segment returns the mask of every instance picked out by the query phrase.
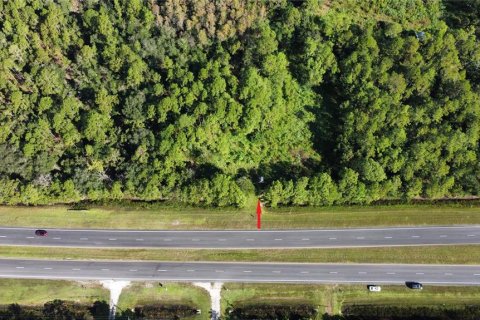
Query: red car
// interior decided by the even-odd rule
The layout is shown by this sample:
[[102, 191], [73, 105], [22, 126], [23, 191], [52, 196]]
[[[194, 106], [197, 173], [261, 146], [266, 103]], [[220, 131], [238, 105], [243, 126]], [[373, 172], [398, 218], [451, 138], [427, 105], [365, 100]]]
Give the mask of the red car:
[[35, 233], [36, 236], [40, 236], [44, 237], [47, 236], [48, 232], [45, 230], [36, 230]]

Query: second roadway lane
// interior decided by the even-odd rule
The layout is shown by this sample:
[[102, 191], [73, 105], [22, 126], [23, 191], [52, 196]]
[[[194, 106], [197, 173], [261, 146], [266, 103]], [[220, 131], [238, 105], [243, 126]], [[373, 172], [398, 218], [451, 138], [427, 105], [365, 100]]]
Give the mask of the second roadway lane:
[[273, 230], [251, 231], [232, 230], [224, 231], [146, 231], [124, 230], [60, 229], [47, 229], [48, 237], [41, 237], [35, 236], [33, 228], [0, 228], [0, 245], [33, 246], [127, 248], [168, 248], [223, 249], [287, 248], [331, 248], [427, 245], [480, 244], [480, 226], [456, 226], [454, 227], [413, 227], [379, 228], [333, 229], [311, 230]]

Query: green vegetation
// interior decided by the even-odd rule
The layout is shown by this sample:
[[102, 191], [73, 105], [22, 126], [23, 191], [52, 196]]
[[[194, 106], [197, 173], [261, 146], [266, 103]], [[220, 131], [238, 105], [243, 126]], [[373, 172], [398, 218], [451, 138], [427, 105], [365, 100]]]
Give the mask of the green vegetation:
[[366, 248], [316, 249], [264, 249], [242, 250], [202, 249], [197, 250], [169, 249], [92, 249], [70, 248], [26, 247], [10, 247], [6, 246], [0, 247], [0, 257], [7, 258], [68, 259], [86, 260], [93, 258], [102, 260], [141, 260], [164, 261], [202, 261], [263, 262], [300, 262], [319, 263], [323, 262], [340, 263], [397, 263], [440, 264], [480, 264], [480, 246], [476, 245], [447, 246]]
[[225, 284], [222, 293], [222, 311], [237, 306], [265, 304], [307, 304], [317, 308], [319, 314], [317, 319], [322, 319], [322, 313], [339, 314], [342, 308], [346, 306], [359, 304], [363, 305], [394, 306], [404, 307], [411, 306], [436, 306], [451, 307], [478, 304], [480, 297], [480, 287], [460, 287], [426, 286], [421, 292], [415, 292], [404, 286], [398, 286], [388, 285], [382, 286], [382, 292], [369, 292], [365, 286], [357, 285], [307, 285], [285, 284]]
[[132, 308], [140, 306], [152, 305], [173, 306], [183, 305], [202, 310], [200, 314], [191, 319], [210, 319], [209, 311], [210, 309], [210, 298], [208, 293], [201, 288], [188, 284], [168, 283], [162, 283], [159, 286], [159, 282], [140, 282], [132, 284], [123, 290], [118, 303], [120, 309]]
[[[255, 201], [251, 207], [242, 209], [224, 208], [220, 209], [214, 208], [209, 209], [186, 207], [160, 207], [156, 209], [145, 209], [141, 206], [127, 208], [119, 206], [95, 207], [83, 211], [71, 210], [67, 207], [62, 206], [42, 207], [12, 207], [0, 206], [0, 218], [2, 226], [20, 226], [36, 228], [41, 226], [47, 228], [59, 227], [74, 228], [147, 229], [256, 229]], [[262, 229], [271, 229], [319, 228], [391, 226], [473, 224], [480, 224], [480, 212], [477, 207], [455, 206], [437, 206], [429, 205], [409, 206], [403, 206], [337, 207], [313, 208], [312, 207], [267, 209], [262, 216]]]
[[477, 196], [480, 190], [479, 141], [480, 90], [479, 86], [480, 50], [478, 46], [478, 0], [470, 6], [439, 0], [370, 0], [246, 1], [152, 0], [60, 1], [21, 0], [0, 2], [0, 204], [44, 204], [113, 199], [159, 200], [205, 206], [244, 206], [253, 195], [263, 195], [269, 205], [316, 205], [368, 203], [381, 199], [403, 199]]
[[73, 302], [87, 304], [96, 301], [109, 301], [109, 291], [101, 286], [98, 282], [78, 282], [70, 281], [48, 280], [0, 279], [0, 305], [5, 305], [13, 303], [17, 303], [23, 305], [42, 305], [47, 302], [56, 299], [68, 300]]

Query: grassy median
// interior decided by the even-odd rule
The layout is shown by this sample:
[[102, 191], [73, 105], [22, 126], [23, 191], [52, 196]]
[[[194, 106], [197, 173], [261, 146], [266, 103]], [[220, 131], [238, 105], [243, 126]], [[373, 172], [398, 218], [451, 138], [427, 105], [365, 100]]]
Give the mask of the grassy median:
[[[255, 209], [250, 206], [246, 209], [220, 208], [214, 209], [161, 207], [156, 209], [143, 208], [113, 207], [93, 207], [88, 210], [71, 210], [66, 206], [38, 207], [12, 207], [0, 206], [0, 221], [2, 226], [17, 226], [50, 228], [54, 227], [77, 228], [145, 229], [180, 229], [184, 230], [203, 229], [256, 229]], [[262, 222], [263, 229], [325, 228], [341, 227], [433, 225], [472, 224], [480, 224], [480, 210], [477, 206], [443, 205], [439, 206], [427, 205], [399, 205], [395, 206], [345, 207], [313, 208], [292, 208], [266, 209], [263, 215]]]
[[248, 250], [225, 250], [197, 249], [180, 250], [172, 249], [92, 249], [70, 248], [34, 247], [0, 247], [0, 258], [68, 259], [79, 260], [95, 259], [100, 260], [143, 260], [166, 261], [227, 261], [238, 262], [242, 261], [249, 262], [300, 262], [319, 263], [323, 262], [342, 263], [401, 263], [434, 264], [480, 264], [480, 245], [460, 245], [456, 246], [393, 247], [379, 248], [352, 248], [330, 249], [270, 249]]

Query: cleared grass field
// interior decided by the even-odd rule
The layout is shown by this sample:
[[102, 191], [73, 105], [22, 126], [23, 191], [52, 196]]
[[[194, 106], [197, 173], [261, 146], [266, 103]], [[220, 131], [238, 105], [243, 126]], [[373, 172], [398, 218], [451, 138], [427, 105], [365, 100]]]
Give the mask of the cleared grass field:
[[58, 299], [73, 301], [79, 303], [92, 303], [97, 300], [109, 302], [109, 291], [101, 286], [98, 282], [82, 282], [51, 280], [0, 279], [0, 304], [4, 305], [13, 303], [17, 303], [21, 305], [42, 305], [46, 302]]
[[169, 283], [162, 283], [161, 288], [158, 282], [135, 282], [123, 290], [119, 300], [118, 305], [121, 310], [128, 308], [133, 308], [137, 306], [152, 304], [171, 305], [188, 305], [201, 310], [201, 314], [195, 316], [188, 319], [206, 320], [210, 318], [209, 314], [210, 306], [210, 298], [208, 293], [201, 288], [189, 284]]
[[0, 247], [0, 257], [5, 258], [68, 259], [84, 260], [94, 258], [98, 260], [143, 260], [166, 261], [234, 261], [267, 262], [304, 262], [367, 263], [406, 263], [429, 264], [480, 264], [480, 245], [465, 245], [463, 246], [398, 247], [383, 248], [301, 249], [251, 250], [208, 250], [142, 249], [91, 249], [69, 248], [33, 247]]
[[[5, 226], [17, 226], [50, 228], [54, 227], [75, 228], [148, 229], [179, 229], [183, 230], [204, 229], [256, 229], [256, 218], [254, 206], [245, 209], [223, 208], [219, 209], [181, 208], [162, 207], [157, 209], [135, 209], [123, 207], [97, 207], [84, 211], [69, 210], [68, 206], [34, 207], [12, 207], [0, 206], [0, 225]], [[376, 226], [445, 225], [480, 224], [480, 207], [476, 206], [443, 205], [439, 206], [423, 205], [403, 205], [399, 206], [341, 207], [319, 208], [285, 208], [275, 209], [267, 208], [262, 217], [262, 229], [272, 229], [319, 228]]]
[[369, 292], [365, 286], [355, 285], [306, 285], [284, 284], [229, 284], [224, 285], [222, 293], [222, 311], [230, 306], [262, 303], [267, 304], [308, 303], [318, 308], [320, 314], [327, 313], [336, 315], [340, 312], [342, 305], [355, 304], [389, 305], [394, 306], [425, 306], [434, 305], [457, 306], [480, 303], [480, 287], [425, 286], [423, 291], [415, 291], [403, 286], [382, 286], [382, 292]]

